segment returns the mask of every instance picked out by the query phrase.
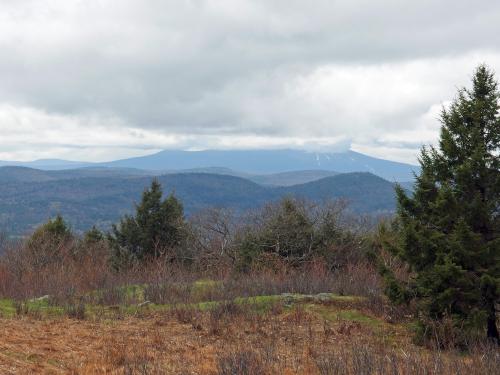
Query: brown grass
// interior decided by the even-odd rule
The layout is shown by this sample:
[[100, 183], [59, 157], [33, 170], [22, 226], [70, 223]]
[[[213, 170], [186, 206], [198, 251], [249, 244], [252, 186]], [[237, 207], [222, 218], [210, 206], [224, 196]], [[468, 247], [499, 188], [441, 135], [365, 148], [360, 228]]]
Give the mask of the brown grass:
[[159, 312], [145, 310], [140, 316], [111, 319], [78, 320], [74, 319], [43, 319], [21, 318], [0, 320], [2, 335], [0, 342], [0, 373], [95, 374], [354, 374], [495, 374], [500, 364], [500, 357], [496, 348], [485, 348], [467, 355], [451, 352], [430, 351], [413, 345], [404, 325], [387, 323], [369, 312], [363, 313], [369, 321], [335, 315], [349, 307], [363, 309], [363, 304], [321, 303], [302, 302], [292, 308], [272, 307], [265, 312], [229, 303], [221, 304], [213, 309], [203, 310], [195, 309], [188, 313], [181, 309]]

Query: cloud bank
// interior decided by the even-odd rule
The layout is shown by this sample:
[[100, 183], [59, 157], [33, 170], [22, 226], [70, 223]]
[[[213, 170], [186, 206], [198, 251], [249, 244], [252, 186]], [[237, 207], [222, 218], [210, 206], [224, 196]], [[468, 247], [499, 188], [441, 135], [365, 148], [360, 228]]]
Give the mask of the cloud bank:
[[477, 3], [469, 1], [383, 1], [213, 0], [84, 1], [70, 0], [20, 0], [0, 2], [0, 159], [19, 160], [53, 157], [93, 161], [145, 154], [166, 148], [194, 149], [223, 148], [296, 148], [331, 151], [349, 148], [384, 158], [414, 162], [420, 145], [435, 142], [439, 132], [438, 110], [454, 97], [457, 87], [467, 85], [474, 67], [484, 61], [500, 73], [500, 3], [494, 0]]

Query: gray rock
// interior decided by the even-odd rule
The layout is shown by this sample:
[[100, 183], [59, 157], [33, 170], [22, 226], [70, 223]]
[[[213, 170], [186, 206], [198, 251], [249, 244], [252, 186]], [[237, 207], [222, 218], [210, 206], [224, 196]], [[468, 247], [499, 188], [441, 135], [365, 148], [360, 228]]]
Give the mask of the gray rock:
[[331, 300], [331, 295], [328, 293], [320, 293], [316, 295], [315, 294], [314, 299], [317, 301], [321, 302], [325, 302]]
[[284, 303], [284, 304], [286, 307], [290, 307], [294, 302], [296, 300], [296, 296], [290, 293], [282, 293], [281, 295], [283, 299]]
[[45, 295], [37, 298], [34, 298], [29, 301], [33, 302], [44, 301], [49, 299], [50, 297], [49, 295]]

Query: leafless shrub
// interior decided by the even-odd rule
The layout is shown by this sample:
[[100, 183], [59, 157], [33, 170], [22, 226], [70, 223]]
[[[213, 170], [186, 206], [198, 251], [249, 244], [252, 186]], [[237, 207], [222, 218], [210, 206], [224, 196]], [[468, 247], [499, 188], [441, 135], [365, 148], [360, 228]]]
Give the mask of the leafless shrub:
[[314, 358], [318, 371], [320, 375], [327, 375], [348, 374], [348, 365], [345, 359], [341, 357], [341, 354], [335, 353], [322, 353]]
[[174, 282], [170, 280], [163, 280], [163, 282], [154, 282], [147, 285], [144, 290], [144, 295], [145, 299], [157, 304], [165, 304], [187, 302], [189, 302], [193, 287], [191, 283], [185, 282]]
[[451, 350], [459, 348], [466, 350], [473, 347], [477, 347], [482, 344], [484, 337], [482, 332], [466, 327], [461, 327], [456, 324], [451, 317], [446, 316], [439, 320], [435, 320], [422, 317], [418, 329], [415, 340], [418, 344], [422, 344], [436, 351], [445, 350]]
[[244, 351], [240, 351], [229, 353], [218, 358], [218, 370], [220, 375], [258, 375], [267, 373], [265, 367], [260, 358], [255, 352], [246, 350]]
[[200, 324], [201, 318], [201, 314], [199, 310], [193, 307], [183, 306], [174, 306], [170, 311], [171, 315], [173, 315], [176, 319], [178, 321], [183, 324], [192, 324], [196, 328]]
[[334, 374], [377, 374], [381, 375], [418, 374], [465, 374], [469, 375], [490, 374], [495, 374], [500, 364], [500, 355], [497, 348], [481, 348], [479, 355], [465, 356], [459, 353], [434, 351], [427, 353], [421, 352], [409, 347], [395, 349], [384, 347], [376, 347], [359, 342], [354, 342], [348, 346], [316, 354], [313, 358], [319, 373], [327, 375]]
[[84, 303], [81, 299], [80, 301], [73, 303], [69, 303], [64, 306], [64, 314], [68, 317], [72, 319], [83, 320], [85, 319], [85, 305]]
[[[151, 356], [150, 351], [150, 343], [144, 340], [131, 340], [129, 337], [120, 335], [120, 336], [109, 338], [104, 348], [103, 355], [105, 364], [111, 368], [120, 370], [119, 373], [129, 375], [157, 375], [164, 374], [165, 370], [159, 361]], [[141, 332], [142, 337], [147, 337], [152, 333], [148, 332]], [[162, 350], [164, 345], [162, 342], [161, 348]]]
[[108, 268], [106, 255], [102, 253], [103, 248], [87, 248], [85, 252], [76, 252], [76, 243], [72, 238], [59, 241], [47, 239], [48, 234], [41, 234], [40, 247], [31, 239], [19, 244], [15, 247], [9, 249], [0, 259], [0, 275], [3, 279], [2, 287], [2, 295], [20, 300], [45, 295], [58, 295], [62, 296], [74, 294], [77, 290], [90, 290], [99, 288], [106, 283], [106, 279], [111, 275]]
[[195, 214], [190, 221], [192, 234], [191, 239], [196, 255], [196, 267], [202, 270], [217, 269], [223, 271], [235, 264], [236, 259], [234, 238], [239, 226], [235, 216], [231, 210], [220, 208], [209, 208]]
[[112, 288], [107, 288], [96, 292], [97, 296], [96, 301], [97, 304], [107, 306], [127, 304], [127, 292], [125, 288], [121, 287], [110, 287]]
[[0, 232], [0, 256], [2, 256], [7, 250], [11, 244], [8, 237], [6, 233], [2, 232]]
[[237, 316], [241, 316], [244, 312], [243, 308], [239, 305], [232, 301], [223, 301], [225, 302], [218, 303], [212, 308], [209, 309], [208, 316], [208, 321], [209, 333], [216, 335], [221, 334], [224, 329], [228, 326], [228, 322], [233, 319]]

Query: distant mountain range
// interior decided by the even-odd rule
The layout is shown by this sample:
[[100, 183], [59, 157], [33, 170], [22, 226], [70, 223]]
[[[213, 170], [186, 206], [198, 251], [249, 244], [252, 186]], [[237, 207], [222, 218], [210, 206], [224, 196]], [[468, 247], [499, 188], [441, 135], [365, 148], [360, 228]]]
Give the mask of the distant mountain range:
[[227, 168], [197, 168], [166, 172], [128, 168], [96, 167], [87, 167], [75, 169], [49, 170], [43, 170], [25, 167], [8, 166], [0, 167], [0, 183], [5, 182], [41, 182], [57, 180], [64, 180], [77, 178], [96, 177], [106, 178], [113, 177], [132, 178], [144, 176], [158, 176], [164, 174], [186, 174], [198, 173], [226, 175], [244, 178], [264, 186], [290, 186], [315, 181], [325, 177], [337, 175], [338, 173], [332, 171], [316, 170], [285, 172], [273, 174], [255, 175], [234, 171]]
[[[151, 155], [101, 163], [91, 163], [77, 162], [53, 159], [39, 160], [31, 162], [10, 162], [0, 161], [0, 166], [22, 166], [45, 170], [60, 170], [86, 167], [99, 168], [105, 167], [147, 170], [165, 173], [183, 170], [213, 168], [232, 172], [221, 174], [240, 175], [258, 175], [300, 171], [317, 171], [345, 173], [354, 172], [370, 172], [389, 181], [412, 181], [414, 172], [418, 172], [417, 166], [375, 158], [352, 151], [333, 153], [318, 153], [286, 149], [284, 150], [243, 150], [221, 151], [212, 150], [202, 151], [183, 151], [167, 150]], [[283, 176], [286, 181], [287, 176]]]
[[[122, 214], [133, 212], [134, 202], [139, 202], [142, 191], [150, 184], [152, 177], [149, 172], [135, 169], [94, 167], [69, 170], [48, 171], [19, 167], [0, 167], [0, 231], [18, 235], [26, 233], [56, 214], [62, 214], [76, 230], [85, 230], [95, 225], [105, 229], [118, 220]], [[325, 200], [342, 198], [348, 200], [352, 211], [362, 213], [377, 214], [392, 213], [395, 208], [394, 184], [368, 172], [337, 174], [325, 171], [301, 171], [263, 176], [253, 174], [254, 179], [261, 180], [260, 184], [249, 179], [231, 175], [229, 170], [218, 170], [219, 174], [211, 173], [202, 173], [198, 171], [165, 174], [157, 176], [167, 194], [173, 191], [184, 204], [187, 216], [207, 207], [227, 207], [239, 212], [258, 207], [286, 196], [302, 197], [314, 201], [320, 202]], [[306, 181], [312, 178], [316, 180], [304, 183], [293, 184], [294, 181]], [[334, 175], [325, 177], [329, 173]]]
[[78, 168], [89, 167], [93, 165], [93, 163], [84, 162], [80, 162], [70, 161], [58, 159], [40, 159], [38, 160], [25, 162], [17, 161], [0, 161], [0, 167], [5, 166], [13, 166], [33, 168], [44, 170], [53, 170], [74, 169]]
[[76, 230], [84, 230], [96, 225], [106, 230], [124, 214], [132, 212], [134, 203], [139, 201], [142, 192], [155, 176], [163, 184], [165, 193], [173, 191], [183, 202], [187, 216], [206, 207], [227, 207], [239, 212], [258, 207], [286, 196], [302, 197], [314, 201], [343, 198], [349, 201], [351, 210], [358, 213], [381, 214], [394, 212], [395, 206], [394, 181], [408, 189], [412, 187], [413, 173], [419, 171], [416, 166], [374, 158], [352, 151], [337, 153], [315, 153], [292, 150], [257, 150], [249, 151], [163, 151], [152, 155], [103, 163], [89, 163], [52, 159], [39, 160], [31, 162], [0, 162], [0, 230], [13, 234], [27, 233], [56, 214], [62, 214]]
[[19, 182], [41, 182], [57, 180], [78, 179], [78, 178], [97, 177], [105, 178], [116, 177], [131, 177], [151, 176], [156, 174], [150, 171], [145, 171], [136, 169], [118, 168], [94, 167], [88, 167], [75, 169], [53, 170], [44, 170], [25, 167], [5, 166], [0, 168], [0, 183]]

